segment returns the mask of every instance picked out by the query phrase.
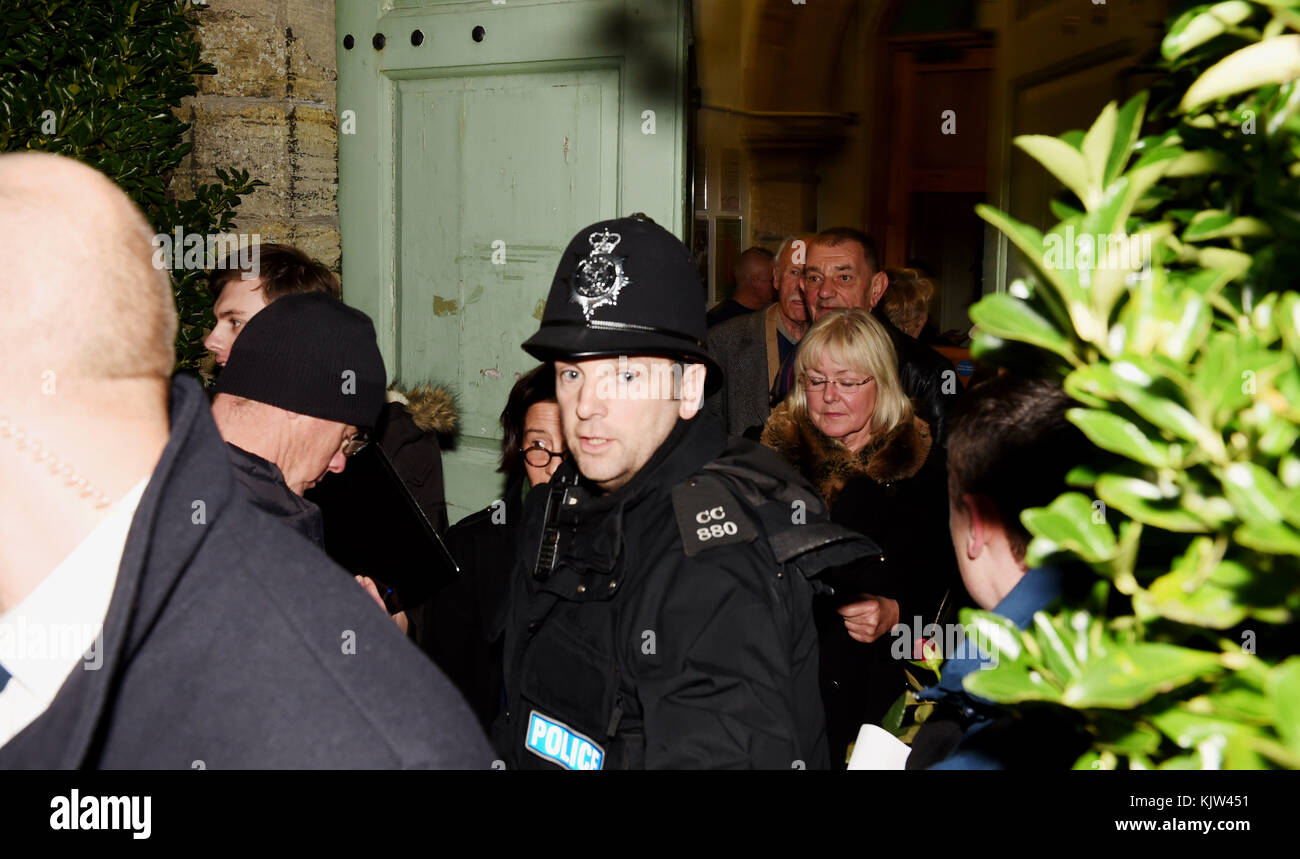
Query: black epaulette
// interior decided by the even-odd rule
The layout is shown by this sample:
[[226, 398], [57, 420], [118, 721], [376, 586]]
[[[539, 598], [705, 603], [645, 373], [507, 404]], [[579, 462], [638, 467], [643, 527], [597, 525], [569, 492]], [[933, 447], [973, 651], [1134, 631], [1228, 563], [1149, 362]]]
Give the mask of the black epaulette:
[[751, 542], [761, 534], [754, 519], [735, 496], [729, 491], [718, 477], [701, 473], [672, 488], [673, 506], [685, 554], [692, 557], [704, 550], [737, 543]]

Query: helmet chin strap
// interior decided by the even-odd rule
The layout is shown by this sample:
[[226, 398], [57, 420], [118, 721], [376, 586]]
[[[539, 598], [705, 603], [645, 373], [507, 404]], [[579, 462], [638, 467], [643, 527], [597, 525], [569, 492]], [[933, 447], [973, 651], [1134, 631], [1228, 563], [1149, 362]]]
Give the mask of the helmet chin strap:
[[62, 480], [66, 486], [79, 493], [81, 498], [90, 500], [98, 510], [111, 505], [112, 499], [82, 476], [69, 464], [47, 449], [40, 440], [35, 438], [5, 416], [0, 415], [0, 439], [13, 441], [18, 450], [29, 453], [37, 463], [46, 465], [54, 479]]

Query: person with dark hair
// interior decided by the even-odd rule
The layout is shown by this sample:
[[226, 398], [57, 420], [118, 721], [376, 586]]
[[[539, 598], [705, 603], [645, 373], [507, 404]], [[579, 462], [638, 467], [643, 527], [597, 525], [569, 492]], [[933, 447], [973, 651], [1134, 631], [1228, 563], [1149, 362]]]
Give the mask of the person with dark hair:
[[[946, 413], [960, 391], [955, 370], [943, 356], [899, 330], [878, 306], [890, 284], [888, 275], [879, 268], [877, 254], [872, 239], [860, 231], [849, 227], [834, 227], [822, 231], [814, 237], [808, 248], [803, 282], [805, 299], [811, 320], [815, 322], [833, 310], [855, 307], [871, 312], [888, 334], [898, 356], [899, 375], [904, 390], [931, 429], [936, 442], [941, 445], [946, 441]], [[793, 356], [778, 371], [772, 391], [774, 404], [785, 398], [793, 382]]]
[[[1093, 446], [1065, 416], [1074, 401], [1054, 382], [1004, 374], [972, 387], [953, 416], [948, 449], [949, 531], [963, 582], [977, 604], [1027, 629], [1037, 611], [1047, 609], [1070, 586], [1064, 569], [1049, 565], [1028, 569], [1025, 556], [1030, 536], [1019, 518], [1025, 509], [1046, 506], [1066, 489], [1065, 476], [1071, 468], [1085, 461]], [[962, 681], [988, 664], [988, 657], [968, 638], [962, 654], [943, 663], [940, 682], [917, 695], [937, 705], [914, 739], [907, 769], [1067, 768], [1089, 746], [1086, 737], [1057, 710], [1026, 711], [1018, 719], [996, 704], [966, 691]]]
[[502, 642], [500, 633], [509, 578], [517, 554], [516, 539], [524, 498], [531, 488], [548, 482], [566, 453], [555, 398], [554, 372], [550, 364], [542, 364], [520, 378], [512, 388], [500, 418], [502, 438], [499, 472], [506, 476], [503, 498], [454, 524], [446, 534], [446, 543], [460, 570], [460, 577], [410, 613], [418, 644], [460, 689], [486, 729], [500, 712], [502, 693]]
[[745, 250], [737, 257], [733, 269], [736, 287], [732, 296], [709, 309], [706, 315], [706, 325], [711, 328], [736, 317], [751, 313], [765, 307], [775, 299], [775, 292], [772, 281], [772, 267], [775, 254], [764, 248], [755, 246]]
[[338, 277], [323, 264], [315, 260], [299, 249], [285, 244], [265, 243], [252, 246], [252, 265], [232, 258], [217, 266], [208, 276], [209, 293], [214, 297], [214, 314], [216, 325], [203, 341], [219, 366], [225, 366], [231, 348], [243, 327], [253, 315], [283, 295], [320, 292], [341, 300], [341, 287]]

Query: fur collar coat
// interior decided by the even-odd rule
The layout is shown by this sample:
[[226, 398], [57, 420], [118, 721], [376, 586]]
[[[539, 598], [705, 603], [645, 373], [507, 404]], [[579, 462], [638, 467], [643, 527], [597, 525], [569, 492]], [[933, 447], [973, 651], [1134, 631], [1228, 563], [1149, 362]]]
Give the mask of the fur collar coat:
[[856, 476], [865, 475], [877, 483], [886, 485], [915, 476], [926, 462], [933, 442], [929, 426], [921, 417], [914, 416], [872, 442], [855, 454], [839, 441], [829, 438], [816, 427], [808, 416], [796, 417], [785, 402], [771, 412], [762, 435], [762, 443], [784, 456], [797, 470], [811, 481], [832, 509], [847, 483]]

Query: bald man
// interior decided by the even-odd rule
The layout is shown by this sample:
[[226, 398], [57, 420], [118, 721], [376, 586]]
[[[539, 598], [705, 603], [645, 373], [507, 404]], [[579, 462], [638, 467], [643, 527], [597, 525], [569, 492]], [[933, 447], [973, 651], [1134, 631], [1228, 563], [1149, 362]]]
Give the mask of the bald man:
[[754, 246], [741, 253], [734, 264], [733, 271], [736, 287], [732, 297], [718, 303], [706, 313], [706, 325], [712, 327], [733, 318], [764, 308], [774, 300], [776, 295], [772, 280], [772, 269], [774, 262], [774, 254], [765, 248]]
[[151, 229], [131, 201], [98, 172], [71, 160], [45, 154], [0, 154], [0, 250], [7, 272], [0, 280], [0, 368], [0, 610], [0, 768], [289, 768], [488, 767], [493, 757], [473, 717], [455, 689], [393, 626], [352, 579], [305, 539], [254, 508], [236, 485], [227, 454], [196, 381], [170, 377], [177, 320], [167, 274], [151, 267]]

